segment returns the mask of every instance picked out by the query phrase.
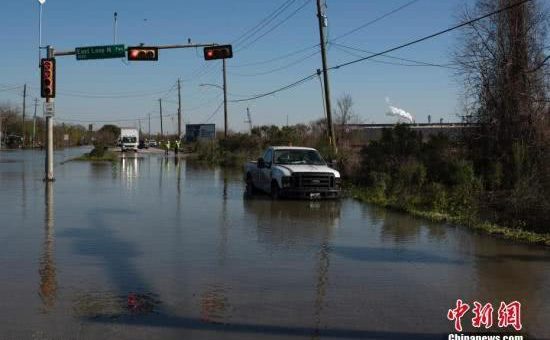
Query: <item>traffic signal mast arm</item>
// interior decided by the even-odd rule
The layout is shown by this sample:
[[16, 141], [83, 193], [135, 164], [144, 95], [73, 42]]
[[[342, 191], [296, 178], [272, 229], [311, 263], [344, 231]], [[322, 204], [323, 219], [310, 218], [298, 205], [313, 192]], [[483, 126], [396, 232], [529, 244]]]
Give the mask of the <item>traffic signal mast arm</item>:
[[[156, 46], [154, 47], [160, 50], [163, 49], [174, 49], [189, 48], [210, 47], [214, 46], [218, 46], [219, 44], [214, 43], [210, 43], [208, 44], [184, 44], [164, 45]], [[55, 51], [54, 57], [55, 56], [65, 56], [76, 55], [76, 50], [71, 50], [73, 51]]]

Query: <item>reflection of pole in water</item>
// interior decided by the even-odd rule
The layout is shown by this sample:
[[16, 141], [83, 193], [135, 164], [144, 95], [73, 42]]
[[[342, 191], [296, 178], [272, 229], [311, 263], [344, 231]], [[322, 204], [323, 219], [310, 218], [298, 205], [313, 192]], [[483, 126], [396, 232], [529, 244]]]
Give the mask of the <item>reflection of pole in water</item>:
[[221, 214], [220, 233], [219, 257], [220, 263], [223, 265], [225, 261], [227, 249], [228, 230], [227, 221], [227, 190], [228, 182], [227, 177], [224, 171], [223, 177], [222, 208]]
[[40, 278], [40, 285], [39, 294], [46, 309], [51, 309], [55, 302], [57, 286], [56, 277], [56, 271], [54, 259], [54, 242], [55, 238], [54, 231], [54, 201], [53, 182], [47, 181], [45, 189], [45, 236], [42, 255], [40, 259], [40, 266], [39, 270]]
[[329, 257], [330, 253], [329, 239], [330, 237], [330, 230], [326, 229], [326, 230], [322, 240], [321, 247], [319, 253], [319, 258], [318, 275], [316, 287], [315, 309], [314, 313], [315, 321], [314, 333], [312, 335], [312, 339], [320, 339], [321, 317], [321, 313], [323, 309], [324, 301], [325, 296], [328, 283], [328, 278], [330, 259]]

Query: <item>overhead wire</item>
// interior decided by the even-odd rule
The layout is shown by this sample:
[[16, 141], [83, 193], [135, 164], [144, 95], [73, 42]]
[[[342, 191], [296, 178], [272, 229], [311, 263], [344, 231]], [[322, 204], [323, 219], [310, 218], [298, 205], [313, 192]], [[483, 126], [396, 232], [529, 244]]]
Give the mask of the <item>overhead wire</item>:
[[371, 25], [377, 22], [382, 20], [387, 17], [392, 15], [408, 7], [419, 1], [420, 0], [413, 0], [408, 2], [403, 5], [396, 8], [382, 15], [371, 20], [366, 23], [359, 26], [351, 30], [339, 35], [332, 39], [331, 40], [331, 41], [335, 41], [343, 38], [350, 35]]
[[[408, 64], [378, 60], [371, 60], [371, 62], [376, 62], [386, 64], [402, 66], [419, 67], [437, 67], [457, 70], [459, 68], [451, 66], [456, 64], [438, 64], [430, 62], [426, 62], [417, 60], [392, 56], [386, 54], [379, 57], [389, 58], [396, 60], [404, 61], [413, 64]], [[361, 49], [340, 44], [336, 43], [331, 43], [331, 45], [344, 52], [350, 55], [357, 57], [362, 57], [364, 56], [348, 51], [350, 50], [372, 54], [376, 53]]]
[[279, 16], [294, 3], [298, 0], [287, 0], [273, 11], [266, 17], [261, 20], [253, 27], [231, 42], [234, 45], [238, 45], [243, 43], [252, 37], [257, 33], [261, 31], [262, 29], [268, 25], [275, 19]]
[[[497, 14], [526, 3], [533, 0], [523, 0], [518, 2], [480, 16], [475, 18], [450, 27], [432, 34], [414, 40], [380, 52], [374, 53], [368, 56], [345, 62], [328, 68], [327, 70], [337, 70], [359, 62], [365, 61], [401, 49], [439, 36], [471, 24]], [[250, 96], [252, 97], [235, 100], [230, 100], [230, 102], [242, 102], [254, 100], [269, 96], [302, 84], [316, 76], [318, 73], [313, 73], [289, 84], [268, 92]]]
[[246, 74], [232, 72], [228, 72], [231, 74], [236, 76], [245, 77], [253, 77], [257, 76], [270, 74], [276, 72], [286, 69], [301, 63], [319, 54], [320, 52], [321, 51], [316, 51], [313, 53], [309, 54], [306, 56], [279, 67], [265, 71], [260, 72], [256, 73]]
[[392, 48], [388, 49], [384, 51], [372, 54], [368, 56], [345, 62], [335, 66], [327, 68], [330, 70], [338, 69], [379, 56], [416, 44], [436, 37], [471, 24], [486, 18], [510, 9], [531, 1], [533, 0], [523, 0], [516, 3], [499, 9], [481, 16], [456, 25], [429, 35]]
[[268, 34], [270, 33], [297, 14], [300, 11], [308, 4], [313, 0], [305, 0], [302, 4], [302, 5], [297, 8], [282, 20], [280, 21], [276, 24], [260, 35], [250, 42], [248, 42], [245, 46], [241, 47], [235, 51], [241, 51], [249, 47], [260, 39], [264, 37]]
[[205, 123], [211, 122], [209, 121], [218, 113], [222, 106], [224, 102], [222, 102], [224, 101], [220, 102], [218, 106], [213, 112], [207, 119], [203, 121], [203, 125]]

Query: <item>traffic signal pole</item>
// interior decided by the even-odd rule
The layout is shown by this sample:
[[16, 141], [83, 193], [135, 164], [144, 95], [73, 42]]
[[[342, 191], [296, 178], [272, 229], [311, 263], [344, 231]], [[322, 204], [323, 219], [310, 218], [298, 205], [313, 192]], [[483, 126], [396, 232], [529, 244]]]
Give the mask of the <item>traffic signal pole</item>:
[[[54, 174], [53, 159], [54, 142], [53, 133], [53, 114], [46, 114], [46, 141], [45, 174], [44, 181], [51, 182], [55, 180]], [[156, 46], [157, 49], [174, 49], [189, 48], [208, 47], [219, 46], [215, 43], [210, 43], [208, 44], [179, 44]], [[77, 50], [58, 51], [57, 53], [51, 45], [46, 46], [47, 52], [47, 58], [52, 59], [58, 56], [66, 56], [77, 55]], [[161, 135], [163, 135], [162, 116], [162, 100], [159, 99], [160, 112], [161, 118]], [[53, 106], [55, 93], [50, 97], [46, 97], [46, 103], [52, 103]], [[225, 61], [224, 59], [224, 89], [226, 88]], [[226, 135], [227, 133], [227, 104], [225, 105], [226, 117]], [[227, 103], [226, 96], [226, 91], [224, 91], [224, 102]], [[178, 132], [181, 133], [181, 125], [179, 125]], [[179, 115], [178, 121], [180, 122], [181, 116]]]
[[[45, 171], [45, 176], [44, 181], [50, 182], [55, 180], [54, 176], [53, 157], [53, 121], [53, 115], [48, 114], [46, 117], [46, 132], [47, 130], [46, 139], [46, 148]], [[47, 48], [47, 58], [54, 58], [55, 52], [53, 48], [48, 45]], [[46, 103], [53, 103], [55, 99], [51, 98], [46, 98]]]

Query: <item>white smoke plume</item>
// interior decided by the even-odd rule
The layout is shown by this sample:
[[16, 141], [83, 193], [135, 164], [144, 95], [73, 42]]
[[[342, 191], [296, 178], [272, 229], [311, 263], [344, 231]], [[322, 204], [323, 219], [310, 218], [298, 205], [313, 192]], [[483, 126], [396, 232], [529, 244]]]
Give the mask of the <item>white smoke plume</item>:
[[405, 121], [409, 123], [413, 123], [414, 121], [412, 114], [404, 110], [397, 107], [391, 105], [389, 97], [386, 97], [385, 100], [389, 107], [389, 111], [385, 114], [389, 116], [397, 117], [399, 122]]

